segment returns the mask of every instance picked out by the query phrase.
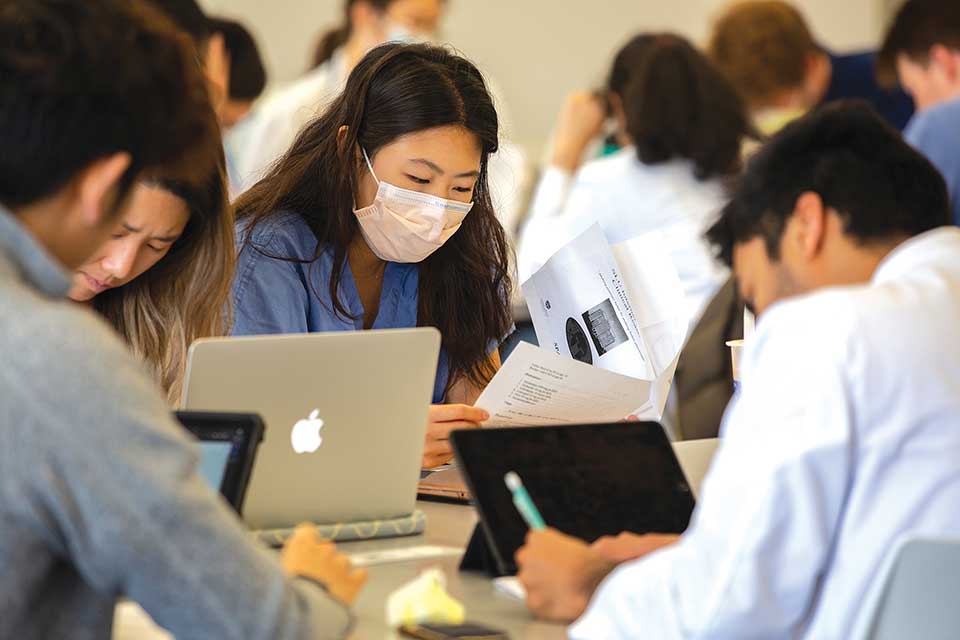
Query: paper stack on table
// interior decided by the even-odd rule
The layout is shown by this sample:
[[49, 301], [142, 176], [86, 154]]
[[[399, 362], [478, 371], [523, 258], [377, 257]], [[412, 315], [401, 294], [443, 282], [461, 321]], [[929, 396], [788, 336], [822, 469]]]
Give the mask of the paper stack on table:
[[689, 319], [680, 278], [658, 233], [647, 234], [612, 247], [596, 224], [552, 256], [522, 287], [541, 348], [521, 342], [475, 404], [491, 413], [490, 426], [571, 424], [616, 421], [633, 414], [642, 419], [659, 420], [662, 416], [679, 355], [685, 340]]

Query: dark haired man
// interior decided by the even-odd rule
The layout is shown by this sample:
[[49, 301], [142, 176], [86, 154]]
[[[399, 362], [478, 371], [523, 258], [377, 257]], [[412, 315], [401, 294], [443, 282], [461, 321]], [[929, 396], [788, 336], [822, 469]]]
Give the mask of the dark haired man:
[[255, 101], [260, 97], [266, 86], [267, 76], [257, 44], [250, 32], [239, 22], [221, 18], [212, 18], [209, 23], [211, 29], [222, 36], [229, 61], [229, 92], [220, 115], [224, 133], [224, 146], [231, 199], [239, 195], [241, 191], [241, 180], [237, 170], [236, 159], [246, 146], [255, 126], [252, 118], [248, 117]]
[[725, 415], [722, 439], [689, 529], [682, 536], [626, 535], [588, 545], [552, 530], [531, 533], [517, 557], [530, 608], [544, 618], [579, 621], [571, 628], [571, 638], [733, 638], [748, 637], [851, 638], [868, 608], [863, 605], [883, 563], [905, 535], [960, 535], [956, 460], [960, 457], [960, 335], [960, 230], [950, 227], [946, 188], [936, 169], [866, 106], [840, 103], [793, 122], [758, 153], [709, 236], [732, 266], [745, 298], [760, 314], [760, 322], [742, 361], [740, 391]]
[[211, 29], [222, 35], [229, 60], [229, 93], [223, 113], [222, 123], [225, 129], [231, 129], [248, 114], [255, 100], [260, 97], [266, 86], [267, 78], [260, 52], [252, 35], [241, 23], [221, 18], [212, 18], [209, 23]]
[[195, 0], [146, 0], [171, 20], [178, 29], [190, 37], [195, 47], [207, 78], [211, 102], [218, 117], [223, 124], [230, 88], [230, 62], [224, 35], [216, 30], [214, 25]]
[[882, 77], [892, 84], [897, 81], [913, 96], [917, 110], [904, 132], [906, 139], [933, 162], [945, 177], [952, 200], [954, 222], [960, 225], [960, 3], [940, 0], [909, 0], [899, 10], [887, 34], [879, 56]]
[[225, 504], [198, 475], [198, 452], [171, 416], [158, 390], [111, 330], [91, 312], [65, 300], [72, 272], [111, 235], [127, 204], [127, 193], [143, 171], [189, 171], [198, 150], [217, 146], [197, 142], [219, 134], [193, 51], [167, 20], [138, 0], [7, 0], [0, 5], [0, 127], [0, 301], [0, 475], [0, 638], [109, 638], [115, 601], [122, 595], [139, 602], [161, 625], [183, 638], [310, 638], [343, 636], [350, 625], [346, 606], [365, 580], [331, 546], [319, 543], [314, 528], [300, 528], [280, 561], [255, 545]]

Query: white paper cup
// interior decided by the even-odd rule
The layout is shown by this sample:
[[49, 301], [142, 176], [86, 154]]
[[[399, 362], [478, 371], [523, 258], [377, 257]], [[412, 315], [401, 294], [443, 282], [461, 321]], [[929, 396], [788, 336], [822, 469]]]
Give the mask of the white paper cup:
[[735, 385], [738, 385], [740, 381], [740, 365], [744, 344], [744, 340], [732, 340], [725, 343], [731, 349], [732, 369], [733, 378]]

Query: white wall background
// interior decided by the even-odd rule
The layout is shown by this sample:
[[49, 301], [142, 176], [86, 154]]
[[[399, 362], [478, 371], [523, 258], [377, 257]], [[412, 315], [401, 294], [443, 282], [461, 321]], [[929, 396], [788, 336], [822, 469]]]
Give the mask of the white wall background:
[[[558, 108], [565, 94], [579, 88], [590, 88], [601, 84], [615, 50], [636, 32], [653, 29], [677, 31], [699, 43], [706, 38], [712, 18], [728, 0], [449, 0], [449, 11], [444, 26], [445, 38], [477, 63], [499, 89], [510, 113], [509, 133], [512, 139], [525, 148], [531, 158], [538, 158], [550, 132]], [[340, 21], [342, 0], [200, 0], [208, 11], [242, 20], [258, 38], [274, 86], [292, 80], [305, 70], [319, 33]], [[833, 49], [844, 50], [876, 46], [884, 28], [892, 0], [795, 0], [821, 41]]]

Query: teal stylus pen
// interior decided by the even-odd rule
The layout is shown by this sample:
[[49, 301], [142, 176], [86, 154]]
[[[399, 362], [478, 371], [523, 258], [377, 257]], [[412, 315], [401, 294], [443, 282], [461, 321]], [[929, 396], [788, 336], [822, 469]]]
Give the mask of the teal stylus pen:
[[513, 497], [513, 502], [521, 516], [530, 528], [534, 530], [542, 530], [546, 528], [546, 524], [523, 484], [518, 474], [512, 471], [504, 475], [504, 480]]

